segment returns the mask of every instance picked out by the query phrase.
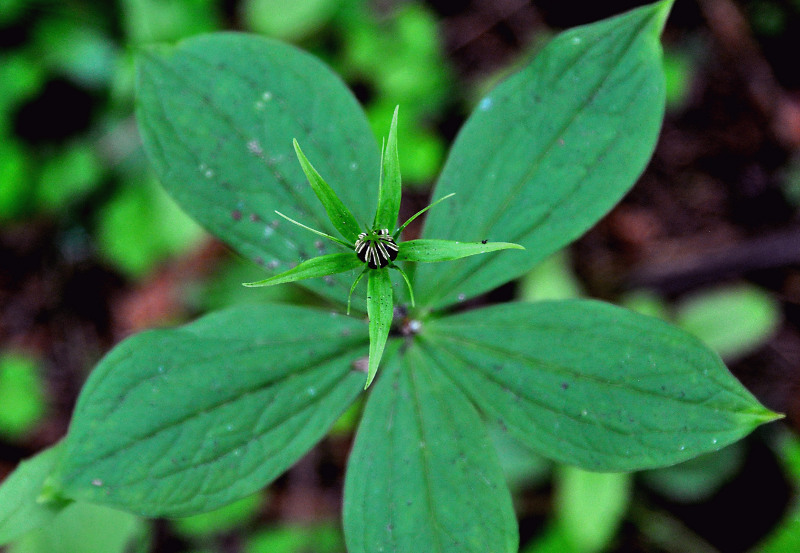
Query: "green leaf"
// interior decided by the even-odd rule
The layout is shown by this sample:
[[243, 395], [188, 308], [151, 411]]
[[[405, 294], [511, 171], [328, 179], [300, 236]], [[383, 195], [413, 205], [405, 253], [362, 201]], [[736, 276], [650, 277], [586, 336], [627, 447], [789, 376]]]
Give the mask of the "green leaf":
[[244, 283], [244, 286], [253, 287], [269, 286], [335, 274], [351, 270], [363, 265], [354, 252], [323, 255], [310, 259], [301, 263], [294, 268], [269, 278], [256, 282]]
[[33, 529], [48, 524], [67, 504], [58, 502], [38, 502], [46, 478], [53, 470], [63, 449], [61, 445], [57, 445], [40, 453], [31, 459], [22, 462], [12, 474], [4, 480], [0, 486], [0, 545], [7, 544]]
[[355, 218], [324, 179], [319, 174], [303, 153], [297, 141], [293, 140], [293, 144], [297, 157], [308, 180], [317, 197], [325, 209], [328, 217], [332, 224], [349, 243], [354, 244], [360, 232], [360, 228]]
[[176, 256], [197, 246], [207, 236], [198, 224], [182, 211], [151, 175], [143, 172], [126, 175], [125, 182], [102, 207], [97, 215], [96, 239], [103, 256], [131, 278], [143, 278], [157, 263], [171, 256]]
[[422, 237], [470, 241], [501, 240], [522, 244], [528, 252], [524, 255], [494, 255], [443, 265], [418, 267], [415, 282], [416, 297], [422, 306], [441, 307], [492, 289], [527, 272], [535, 265], [585, 232], [616, 204], [640, 176], [654, 148], [664, 112], [664, 82], [659, 35], [673, 0], [664, 1], [558, 35], [527, 67], [504, 82], [482, 99], [458, 136], [435, 189], [434, 199], [456, 191], [456, 197], [427, 219]]
[[371, 553], [377, 551], [435, 551], [439, 553], [513, 553], [517, 551], [517, 523], [504, 477], [485, 426], [474, 407], [457, 386], [443, 376], [413, 345], [404, 356], [393, 356], [370, 396], [350, 457], [345, 484], [343, 515], [346, 541], [349, 553]]
[[615, 471], [636, 470], [673, 464], [722, 447], [745, 436], [757, 426], [780, 417], [766, 409], [728, 372], [718, 356], [689, 334], [663, 322], [604, 303], [584, 300], [571, 300], [534, 303], [512, 303], [472, 311], [426, 323], [421, 334], [428, 354], [477, 403], [487, 416], [505, 426], [511, 436], [547, 457], [590, 470]]
[[38, 360], [28, 354], [9, 352], [0, 352], [0, 435], [12, 439], [19, 439], [32, 430], [42, 419], [47, 407], [44, 393], [45, 385], [42, 378]]
[[64, 455], [54, 485], [67, 497], [116, 507], [149, 516], [185, 516], [217, 508], [257, 491], [289, 467], [320, 439], [361, 390], [363, 375], [351, 369], [354, 361], [366, 353], [367, 327], [363, 321], [307, 308], [281, 305], [239, 306], [209, 315], [184, 327], [146, 332], [125, 340], [102, 360], [82, 390], [66, 440]]
[[391, 279], [387, 269], [374, 269], [368, 271], [367, 311], [368, 309], [370, 343], [367, 379], [365, 389], [370, 385], [377, 372], [393, 319], [393, 295]]
[[429, 239], [419, 239], [400, 242], [397, 261], [434, 262], [455, 260], [474, 255], [507, 249], [524, 249], [521, 245], [501, 242], [471, 243], [445, 240]]
[[[372, 184], [379, 170], [380, 153], [360, 106], [341, 80], [317, 59], [293, 47], [264, 38], [232, 33], [194, 37], [173, 46], [150, 47], [140, 52], [137, 65], [137, 118], [146, 152], [164, 187], [189, 214], [243, 255], [277, 274], [318, 253], [325, 246], [314, 236], [279, 219], [274, 210], [281, 211], [327, 233], [337, 233], [307, 181], [292, 149], [293, 138], [299, 141], [319, 172], [329, 179], [338, 197], [350, 208], [357, 221], [371, 221], [378, 192]], [[336, 302], [344, 302], [353, 276], [334, 276], [330, 284], [315, 279], [304, 281], [302, 285]], [[364, 298], [357, 298], [356, 308], [364, 310]]]
[[397, 125], [399, 106], [397, 106], [394, 111], [388, 139], [383, 153], [380, 184], [378, 195], [378, 203], [373, 228], [382, 229], [388, 229], [392, 234], [397, 224], [401, 199], [401, 182], [400, 165], [397, 144]]

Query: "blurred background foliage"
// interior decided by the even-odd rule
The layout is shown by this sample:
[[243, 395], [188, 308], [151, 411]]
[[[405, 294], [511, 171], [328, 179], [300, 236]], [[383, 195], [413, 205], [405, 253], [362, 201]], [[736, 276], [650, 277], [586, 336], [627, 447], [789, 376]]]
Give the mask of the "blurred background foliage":
[[[345, 80], [363, 104], [378, 140], [395, 104], [403, 106], [398, 135], [406, 194], [402, 210], [410, 214], [422, 207], [460, 125], [484, 92], [527, 60], [558, 30], [611, 15], [645, 2], [621, 0], [590, 4], [565, 0], [475, 0], [459, 3], [436, 0], [121, 0], [0, 0], [0, 480], [21, 460], [63, 437], [82, 381], [101, 355], [126, 335], [148, 327], [178, 323], [211, 310], [242, 302], [273, 301], [319, 303], [300, 288], [244, 289], [240, 283], [262, 278], [261, 271], [209, 237], [166, 196], [150, 171], [141, 148], [134, 118], [133, 59], [137, 46], [221, 30], [252, 32], [294, 43], [327, 61]], [[636, 474], [592, 474], [542, 460], [491, 428], [516, 503], [524, 552], [791, 552], [800, 550], [800, 443], [795, 434], [800, 421], [800, 78], [795, 55], [800, 49], [800, 1], [794, 0], [678, 0], [664, 38], [668, 112], [663, 134], [651, 166], [628, 197], [588, 235], [517, 282], [490, 294], [478, 302], [596, 296], [672, 322], [697, 335], [724, 358], [733, 372], [769, 407], [787, 414], [786, 424], [771, 425], [745, 441], [678, 466]], [[356, 404], [335, 426], [331, 435], [269, 489], [215, 512], [179, 520], [150, 521], [91, 505], [72, 505], [51, 524], [7, 548], [10, 553], [223, 552], [266, 553], [343, 553], [339, 518], [343, 472], [361, 406]]]

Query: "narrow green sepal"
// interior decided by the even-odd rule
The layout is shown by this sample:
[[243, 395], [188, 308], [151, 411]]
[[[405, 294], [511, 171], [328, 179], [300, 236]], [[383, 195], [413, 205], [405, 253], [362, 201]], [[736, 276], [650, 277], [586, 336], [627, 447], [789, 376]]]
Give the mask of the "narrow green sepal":
[[387, 341], [393, 318], [393, 294], [391, 280], [387, 269], [374, 269], [369, 271], [368, 280], [367, 309], [369, 320], [369, 335], [370, 341], [367, 379], [365, 389], [371, 384], [376, 374]]
[[393, 238], [397, 240], [401, 233], [406, 227], [410, 223], [425, 212], [436, 205], [445, 200], [455, 195], [455, 193], [450, 193], [422, 209], [415, 214], [403, 223], [393, 234]]
[[326, 238], [330, 240], [343, 246], [348, 249], [352, 249], [353, 245], [348, 243], [341, 239], [330, 235], [312, 228], [297, 221], [276, 210], [275, 213], [295, 225], [305, 229], [313, 233]]
[[373, 228], [384, 229], [393, 229], [397, 223], [401, 199], [401, 179], [397, 141], [397, 124], [399, 105], [394, 112], [389, 135], [382, 153], [381, 174], [378, 198], [378, 205], [375, 217]]
[[335, 274], [354, 269], [363, 265], [354, 253], [336, 253], [316, 257], [303, 262], [289, 270], [260, 281], [242, 284], [247, 287], [258, 287], [269, 286]]
[[389, 267], [396, 270], [400, 273], [404, 280], [406, 284], [408, 289], [411, 306], [414, 307], [415, 305], [415, 301], [412, 287], [411, 282], [409, 278], [403, 269], [398, 266], [392, 263]]
[[418, 239], [398, 243], [399, 251], [396, 261], [433, 262], [454, 260], [474, 255], [508, 249], [515, 249], [524, 250], [523, 246], [514, 243], [496, 242], [478, 243], [431, 239]]
[[317, 197], [323, 205], [333, 225], [346, 240], [353, 243], [360, 232], [358, 223], [350, 211], [338, 197], [333, 190], [319, 174], [305, 156], [296, 140], [293, 141], [295, 151], [302, 168]]

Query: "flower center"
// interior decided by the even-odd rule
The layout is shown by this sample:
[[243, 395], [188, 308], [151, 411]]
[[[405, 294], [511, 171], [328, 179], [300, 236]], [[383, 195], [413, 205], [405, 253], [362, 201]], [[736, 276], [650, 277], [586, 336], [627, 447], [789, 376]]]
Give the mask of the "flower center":
[[387, 229], [375, 229], [368, 233], [360, 233], [354, 247], [356, 254], [361, 261], [367, 263], [370, 268], [375, 269], [385, 267], [398, 257], [398, 247]]

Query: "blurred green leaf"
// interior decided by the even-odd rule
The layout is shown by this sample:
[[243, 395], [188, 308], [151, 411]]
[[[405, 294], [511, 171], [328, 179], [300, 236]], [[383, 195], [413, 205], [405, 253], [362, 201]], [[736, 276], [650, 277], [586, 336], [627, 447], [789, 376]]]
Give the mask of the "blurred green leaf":
[[671, 319], [667, 303], [657, 295], [647, 290], [635, 290], [623, 296], [620, 303], [623, 307], [644, 315], [667, 321]]
[[[29, 0], [5, 0], [0, 3], [0, 24], [5, 25], [15, 21], [23, 13], [23, 9], [29, 4]], [[2, 82], [1, 78], [0, 82]]]
[[570, 466], [562, 466], [557, 472], [556, 515], [559, 526], [563, 529], [573, 551], [580, 553], [595, 553], [605, 549], [614, 536], [626, 512], [631, 498], [632, 476], [628, 473], [603, 473], [589, 472]]
[[57, 210], [77, 203], [99, 185], [103, 172], [103, 168], [92, 147], [85, 143], [78, 143], [57, 154], [48, 157], [43, 161], [36, 194], [39, 207], [45, 210]]
[[240, 10], [245, 24], [252, 31], [288, 41], [296, 41], [312, 33], [328, 21], [342, 0], [293, 0], [289, 2], [282, 0], [244, 0], [240, 6]]
[[[800, 501], [795, 493], [792, 506], [783, 518], [757, 546], [751, 549], [749, 553], [783, 553], [800, 551]], [[800, 487], [800, 439], [789, 431], [785, 431], [778, 441], [778, 455], [782, 462], [786, 471], [793, 482], [795, 491]]]
[[676, 309], [675, 324], [698, 337], [722, 357], [728, 359], [739, 357], [750, 352], [764, 343], [774, 334], [780, 324], [781, 316], [778, 303], [768, 294], [753, 286], [742, 285], [701, 292], [681, 302]]
[[309, 526], [292, 526], [273, 528], [258, 533], [247, 539], [244, 549], [244, 553], [340, 553], [346, 550], [341, 532], [338, 527], [331, 524], [318, 524]]
[[800, 208], [800, 155], [795, 154], [789, 161], [783, 171], [783, 187], [784, 193], [789, 201], [796, 207]]
[[121, 0], [122, 21], [126, 35], [132, 44], [142, 44], [160, 42], [172, 42], [197, 34], [217, 30], [220, 26], [216, 0]]
[[688, 100], [694, 75], [696, 60], [688, 53], [679, 49], [666, 49], [664, 53], [663, 65], [665, 76], [666, 105], [668, 110], [677, 110], [682, 108]]
[[142, 181], [123, 185], [99, 212], [96, 233], [102, 254], [124, 272], [133, 277], [142, 277], [158, 263], [170, 256], [186, 252], [197, 244], [204, 235], [200, 226], [176, 206], [173, 200], [148, 176]]
[[0, 140], [0, 184], [0, 221], [7, 219], [13, 219], [25, 214], [32, 204], [32, 193], [34, 189], [32, 182], [32, 167], [33, 163], [28, 152], [14, 140]]
[[521, 299], [527, 301], [535, 301], [576, 298], [582, 295], [581, 285], [572, 270], [569, 260], [569, 254], [567, 250], [562, 250], [542, 261], [520, 280], [518, 294]]
[[53, 519], [48, 526], [36, 529], [8, 548], [8, 553], [144, 553], [148, 550], [149, 530], [144, 522], [131, 514], [87, 503], [76, 503], [67, 507]]
[[595, 473], [568, 466], [560, 466], [556, 472], [556, 493], [555, 504], [556, 518], [549, 522], [542, 533], [523, 549], [521, 553], [595, 553], [606, 550], [614, 537], [627, 509], [630, 500], [632, 484], [630, 473]]
[[46, 73], [44, 68], [36, 57], [28, 51], [19, 52], [3, 53], [3, 59], [0, 65], [0, 130], [4, 133], [10, 131], [9, 122], [4, 120], [10, 116], [11, 109], [37, 92], [43, 83]]
[[433, 131], [431, 119], [441, 115], [443, 104], [453, 98], [453, 80], [440, 38], [440, 30], [434, 14], [422, 4], [417, 2], [402, 3], [387, 17], [379, 18], [366, 2], [344, 3], [334, 19], [334, 24], [338, 27], [344, 51], [341, 59], [332, 60], [339, 72], [351, 81], [366, 82], [374, 95], [365, 107], [372, 129], [377, 137], [385, 136], [385, 121], [389, 119], [396, 105], [401, 104], [403, 114], [398, 123], [398, 141], [400, 153], [400, 168], [405, 182], [411, 184], [426, 184], [433, 179], [441, 167], [446, 148], [438, 134]]
[[754, 0], [747, 4], [748, 19], [757, 34], [775, 38], [785, 32], [788, 21], [787, 15], [781, 3], [770, 0]]
[[745, 453], [741, 443], [734, 443], [718, 451], [706, 454], [673, 466], [644, 472], [640, 475], [643, 481], [650, 487], [671, 500], [688, 503], [693, 502], [697, 503], [709, 498], [723, 485], [736, 475], [743, 464]]
[[230, 531], [241, 526], [256, 517], [263, 501], [263, 494], [258, 492], [215, 510], [197, 515], [171, 520], [171, 524], [177, 533], [189, 537], [202, 537]]
[[97, 28], [78, 18], [49, 18], [39, 22], [35, 29], [34, 39], [42, 55], [40, 62], [52, 73], [68, 75], [72, 80], [83, 85], [99, 89], [106, 86], [112, 75], [119, 56], [118, 47], [110, 37]]
[[44, 384], [40, 375], [39, 363], [32, 357], [18, 353], [6, 353], [0, 354], [0, 435], [12, 438], [18, 438], [24, 435], [40, 422], [46, 410], [44, 391]]
[[560, 525], [552, 522], [545, 527], [544, 531], [535, 537], [526, 547], [521, 550], [521, 553], [575, 553], [574, 546], [569, 540], [567, 533]]

